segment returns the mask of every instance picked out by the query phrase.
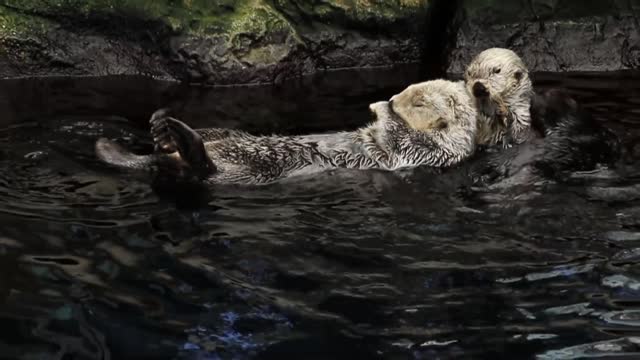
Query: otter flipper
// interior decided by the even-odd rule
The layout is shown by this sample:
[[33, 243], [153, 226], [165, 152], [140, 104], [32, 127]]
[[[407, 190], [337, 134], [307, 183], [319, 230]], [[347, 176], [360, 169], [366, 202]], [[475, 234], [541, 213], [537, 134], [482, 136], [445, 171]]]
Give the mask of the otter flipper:
[[154, 163], [154, 157], [151, 155], [137, 155], [132, 153], [116, 143], [105, 138], [99, 138], [95, 145], [95, 150], [98, 158], [107, 163], [118, 167], [137, 170], [148, 170]]
[[181, 121], [169, 116], [167, 109], [160, 109], [153, 114], [150, 120], [151, 128], [151, 133], [154, 140], [156, 151], [167, 153], [178, 151], [182, 160], [187, 163], [194, 172], [200, 177], [206, 177], [216, 172], [216, 168], [206, 151], [202, 137], [197, 132]]

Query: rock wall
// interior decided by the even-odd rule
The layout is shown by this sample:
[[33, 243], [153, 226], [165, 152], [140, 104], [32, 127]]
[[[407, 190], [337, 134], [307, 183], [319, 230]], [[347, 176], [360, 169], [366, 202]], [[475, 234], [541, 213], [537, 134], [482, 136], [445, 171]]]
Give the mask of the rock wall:
[[193, 83], [220, 84], [272, 83], [326, 69], [371, 67], [420, 62], [424, 68], [421, 78], [439, 76], [446, 72], [460, 74], [473, 55], [486, 48], [497, 46], [511, 48], [520, 53], [533, 71], [580, 71], [629, 69], [640, 67], [640, 2], [634, 0], [267, 0], [0, 0], [0, 77], [51, 75], [144, 75]]
[[462, 2], [459, 12], [459, 26], [453, 49], [449, 55], [448, 73], [461, 73], [466, 65], [475, 54], [486, 48], [495, 46], [511, 48], [522, 56], [529, 67], [535, 71], [605, 71], [631, 69], [640, 67], [640, 2], [633, 0], [467, 0]]
[[161, 78], [212, 84], [237, 84], [277, 82], [289, 77], [312, 73], [320, 69], [380, 66], [419, 61], [421, 33], [428, 5], [428, 0], [117, 0], [0, 0], [0, 76], [143, 74]]

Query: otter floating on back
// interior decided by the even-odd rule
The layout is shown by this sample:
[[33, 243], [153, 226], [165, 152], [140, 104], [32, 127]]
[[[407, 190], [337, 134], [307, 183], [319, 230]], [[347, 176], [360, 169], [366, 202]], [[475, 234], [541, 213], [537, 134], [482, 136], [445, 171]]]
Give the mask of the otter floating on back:
[[377, 120], [370, 125], [355, 131], [301, 136], [255, 136], [242, 131], [211, 128], [194, 130], [182, 122], [169, 116], [165, 110], [156, 111], [151, 118], [151, 131], [155, 145], [155, 153], [146, 155], [133, 154], [111, 141], [103, 138], [96, 142], [97, 157], [110, 164], [126, 169], [144, 169], [161, 168], [166, 169], [181, 177], [194, 177], [209, 183], [266, 184], [285, 178], [300, 175], [306, 175], [337, 168], [396, 170], [402, 168], [421, 166], [445, 167], [455, 165], [472, 154], [475, 148], [476, 124], [476, 110], [462, 83], [443, 80], [433, 80], [411, 86], [390, 100], [371, 104], [370, 108]]

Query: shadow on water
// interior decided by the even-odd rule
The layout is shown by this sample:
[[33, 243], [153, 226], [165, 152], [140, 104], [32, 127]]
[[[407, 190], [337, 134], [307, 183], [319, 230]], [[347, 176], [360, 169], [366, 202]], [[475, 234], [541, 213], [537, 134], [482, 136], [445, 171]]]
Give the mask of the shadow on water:
[[236, 127], [259, 133], [298, 133], [356, 128], [370, 120], [366, 104], [392, 96], [417, 77], [415, 68], [388, 71], [334, 73], [285, 87], [191, 88], [139, 78], [38, 79], [0, 81], [0, 300], [0, 353], [2, 358], [113, 359], [204, 359], [233, 358], [352, 359], [356, 358], [475, 359], [573, 359], [589, 355], [638, 358], [640, 349], [640, 269], [639, 149], [634, 148], [640, 137], [640, 78], [635, 74], [593, 76], [538, 74], [537, 87], [563, 85], [621, 136], [631, 151], [619, 169], [572, 175], [572, 182], [525, 184], [517, 189], [487, 190], [475, 197], [463, 175], [452, 171], [437, 175], [426, 169], [397, 173], [343, 171], [258, 188], [226, 187], [201, 188], [167, 183], [153, 185], [144, 174], [120, 173], [98, 163], [93, 154], [93, 143], [99, 136], [121, 138], [140, 151], [150, 148], [145, 121], [156, 108], [169, 104], [192, 126]]

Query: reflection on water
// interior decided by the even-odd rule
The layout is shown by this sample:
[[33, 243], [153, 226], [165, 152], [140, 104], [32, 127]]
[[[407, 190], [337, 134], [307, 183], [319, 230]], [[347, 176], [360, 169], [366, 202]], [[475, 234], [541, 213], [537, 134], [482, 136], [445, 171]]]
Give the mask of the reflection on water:
[[98, 136], [125, 138], [133, 148], [143, 151], [151, 148], [144, 124], [153, 109], [170, 103], [190, 125], [240, 127], [250, 131], [290, 133], [354, 128], [368, 121], [367, 103], [389, 97], [416, 78], [409, 68], [400, 72], [340, 73], [283, 88], [260, 87], [197, 89], [139, 79], [64, 79], [4, 81], [0, 85], [2, 119], [0, 129], [0, 321], [0, 353], [3, 358], [115, 359], [134, 358], [174, 359], [281, 358], [301, 359], [406, 358], [424, 359], [505, 358], [575, 359], [588, 356], [637, 358], [640, 353], [640, 206], [640, 148], [640, 79], [635, 75], [598, 77], [539, 75], [537, 86], [564, 85], [624, 139], [629, 153], [617, 169], [574, 174], [562, 184], [549, 181], [523, 184], [513, 189], [472, 189], [464, 175], [452, 170], [439, 175], [426, 169], [399, 173], [339, 171], [303, 180], [252, 188], [234, 187], [203, 188], [153, 182], [143, 174], [119, 173], [95, 161], [92, 145]]

